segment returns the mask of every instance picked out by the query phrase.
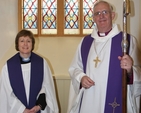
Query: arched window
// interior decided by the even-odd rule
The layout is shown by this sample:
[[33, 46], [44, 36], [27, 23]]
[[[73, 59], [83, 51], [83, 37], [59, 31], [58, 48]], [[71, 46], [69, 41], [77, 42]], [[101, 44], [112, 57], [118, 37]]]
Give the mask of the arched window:
[[19, 30], [23, 29], [27, 29], [32, 31], [35, 35], [40, 36], [48, 36], [46, 35], [53, 36], [82, 36], [91, 33], [92, 29], [94, 25], [92, 14], [93, 8], [94, 3], [99, 0], [83, 0], [83, 3], [82, 0], [19, 0], [18, 6], [19, 6]]

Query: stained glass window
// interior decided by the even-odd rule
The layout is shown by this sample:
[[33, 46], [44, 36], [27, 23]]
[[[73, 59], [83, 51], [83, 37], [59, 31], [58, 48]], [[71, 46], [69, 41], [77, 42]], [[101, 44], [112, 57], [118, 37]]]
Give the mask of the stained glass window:
[[93, 7], [95, 3], [97, 0], [83, 0], [83, 16], [84, 20], [83, 27], [83, 33], [86, 34], [93, 32], [92, 31], [93, 26], [94, 28], [93, 14]]
[[23, 3], [23, 16], [22, 14], [23, 18], [23, 28], [26, 29], [32, 29], [36, 35], [37, 33], [37, 4], [38, 6], [37, 0], [24, 0]]
[[42, 33], [45, 34], [43, 33], [48, 34], [57, 34], [57, 14], [56, 16], [57, 12], [57, 0], [43, 0], [42, 5]]
[[64, 10], [65, 14], [65, 18], [63, 19], [65, 19], [64, 23], [65, 21], [64, 32], [66, 34], [79, 34], [79, 20], [78, 20], [80, 16], [79, 15], [81, 14], [78, 13], [79, 9], [79, 5], [78, 0], [65, 0]]
[[93, 6], [96, 1], [99, 1], [97, 0], [52, 0], [19, 0], [19, 9], [21, 16], [19, 14], [19, 23], [21, 23], [21, 25], [19, 25], [19, 29], [28, 29], [32, 31], [35, 34], [39, 36], [43, 35], [63, 36], [79, 36], [91, 33], [94, 25], [93, 19], [92, 14], [93, 16]]

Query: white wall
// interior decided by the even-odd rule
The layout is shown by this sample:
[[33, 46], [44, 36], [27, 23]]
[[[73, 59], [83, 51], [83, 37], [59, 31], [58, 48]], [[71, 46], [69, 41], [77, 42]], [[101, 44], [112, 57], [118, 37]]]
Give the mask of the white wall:
[[19, 1], [15, 0], [14, 1], [12, 0], [0, 0], [0, 36], [1, 34], [0, 39], [0, 65], [4, 64], [3, 63], [2, 59], [4, 58], [2, 57], [6, 57], [5, 55], [9, 49], [10, 49], [13, 44], [15, 36], [15, 35], [17, 32], [17, 24], [18, 26], [17, 19], [18, 21], [17, 16], [17, 2]]
[[[41, 38], [36, 38], [36, 43], [35, 52], [45, 57], [48, 61], [50, 65], [52, 71], [55, 76], [60, 75], [68, 75], [68, 69], [75, 52], [78, 45], [82, 37], [52, 37], [54, 38], [48, 37], [39, 37]], [[0, 71], [3, 65], [9, 57], [16, 53], [14, 46], [14, 40], [18, 30], [17, 25], [18, 27], [18, 8], [17, 3], [18, 5], [18, 0], [0, 0], [0, 35], [1, 33], [0, 40]], [[133, 11], [129, 19], [130, 21], [128, 28], [129, 27], [128, 31], [139, 40], [140, 43], [141, 41], [141, 17], [139, 11], [141, 10], [140, 5], [141, 7], [141, 0], [130, 0], [131, 2], [131, 7], [133, 8], [135, 8], [131, 10]], [[117, 13], [116, 22], [116, 23], [120, 25], [122, 30], [122, 8], [123, 0], [107, 0], [112, 4], [114, 5]]]

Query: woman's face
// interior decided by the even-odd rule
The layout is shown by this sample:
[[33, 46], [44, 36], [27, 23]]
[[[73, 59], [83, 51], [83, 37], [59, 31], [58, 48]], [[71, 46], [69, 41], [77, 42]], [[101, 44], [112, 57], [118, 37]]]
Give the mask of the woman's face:
[[28, 37], [30, 36], [24, 36], [20, 37], [18, 42], [18, 46], [20, 54], [20, 55], [24, 57], [25, 56], [29, 56], [31, 54], [32, 48], [32, 40]]

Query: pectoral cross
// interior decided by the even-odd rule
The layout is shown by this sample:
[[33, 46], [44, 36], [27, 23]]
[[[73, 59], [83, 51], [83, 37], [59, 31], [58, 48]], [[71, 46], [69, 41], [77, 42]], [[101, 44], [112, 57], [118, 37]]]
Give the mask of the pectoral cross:
[[94, 58], [95, 66], [96, 69], [98, 62], [101, 62], [101, 60], [99, 60], [98, 55], [95, 60]]

